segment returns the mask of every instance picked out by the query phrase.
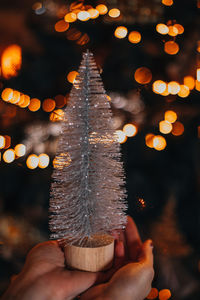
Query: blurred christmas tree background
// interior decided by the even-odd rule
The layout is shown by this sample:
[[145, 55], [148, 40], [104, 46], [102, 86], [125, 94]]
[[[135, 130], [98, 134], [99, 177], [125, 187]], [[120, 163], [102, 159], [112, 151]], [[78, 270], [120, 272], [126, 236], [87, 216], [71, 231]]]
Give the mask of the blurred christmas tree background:
[[113, 109], [113, 127], [117, 133], [122, 150], [127, 179], [129, 213], [137, 223], [144, 239], [152, 235], [155, 246], [155, 262], [156, 276], [153, 286], [159, 290], [166, 289], [170, 290], [173, 299], [194, 300], [200, 297], [200, 192], [199, 187], [200, 175], [200, 35], [199, 0], [134, 0], [80, 1], [50, 0], [41, 1], [27, 0], [14, 1], [0, 0], [0, 86], [1, 90], [0, 109], [0, 275], [0, 292], [4, 291], [12, 275], [19, 272], [29, 249], [37, 243], [48, 239], [48, 213], [49, 191], [53, 164], [63, 111], [68, 102], [69, 92], [75, 80], [82, 53], [88, 48], [93, 52]]

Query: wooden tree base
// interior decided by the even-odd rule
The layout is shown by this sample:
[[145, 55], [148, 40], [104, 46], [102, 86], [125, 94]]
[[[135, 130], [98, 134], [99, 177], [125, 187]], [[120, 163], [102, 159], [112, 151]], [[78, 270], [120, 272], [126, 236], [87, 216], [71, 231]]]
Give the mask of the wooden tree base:
[[68, 266], [74, 269], [85, 271], [95, 272], [102, 271], [106, 270], [112, 267], [113, 260], [114, 256], [114, 240], [111, 236], [107, 235], [94, 235], [88, 242], [84, 247], [82, 247], [75, 245], [67, 245], [64, 250], [65, 254], [66, 262]]

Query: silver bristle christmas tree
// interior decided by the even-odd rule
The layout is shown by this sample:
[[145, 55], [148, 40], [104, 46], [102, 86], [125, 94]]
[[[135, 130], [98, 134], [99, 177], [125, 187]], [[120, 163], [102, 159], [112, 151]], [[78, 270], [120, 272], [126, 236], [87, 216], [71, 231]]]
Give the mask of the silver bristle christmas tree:
[[112, 129], [110, 104], [107, 98], [100, 75], [97, 69], [92, 53], [88, 51], [83, 54], [83, 58], [77, 76], [70, 94], [70, 101], [66, 108], [57, 150], [57, 154], [54, 160], [53, 182], [51, 188], [50, 211], [50, 222], [51, 238], [60, 240], [69, 244], [75, 243], [83, 247], [94, 234], [108, 234], [115, 230], [122, 229], [126, 222], [125, 209], [126, 211], [124, 180], [124, 174], [120, 152], [120, 145], [116, 140], [114, 130]]

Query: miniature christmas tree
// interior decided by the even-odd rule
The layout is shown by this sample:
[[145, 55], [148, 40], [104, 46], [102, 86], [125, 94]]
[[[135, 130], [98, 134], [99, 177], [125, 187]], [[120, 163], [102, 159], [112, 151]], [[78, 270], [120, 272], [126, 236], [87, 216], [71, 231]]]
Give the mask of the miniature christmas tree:
[[51, 188], [50, 211], [51, 212], [50, 221], [51, 238], [59, 240], [70, 245], [75, 244], [84, 247], [88, 247], [93, 236], [97, 234], [108, 234], [115, 230], [123, 228], [126, 222], [126, 217], [124, 212], [126, 208], [124, 184], [124, 175], [122, 163], [120, 160], [120, 147], [115, 138], [114, 130], [112, 129], [110, 104], [105, 92], [100, 75], [98, 71], [92, 54], [88, 51], [83, 54], [83, 58], [77, 76], [70, 94], [70, 101], [66, 108], [62, 126], [61, 134], [59, 139], [56, 158], [54, 160], [53, 182]]

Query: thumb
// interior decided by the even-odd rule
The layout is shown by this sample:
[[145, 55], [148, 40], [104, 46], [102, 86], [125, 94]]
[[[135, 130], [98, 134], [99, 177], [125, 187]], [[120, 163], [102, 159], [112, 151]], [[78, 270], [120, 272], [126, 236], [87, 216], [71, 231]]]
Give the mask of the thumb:
[[142, 246], [140, 256], [139, 254], [138, 261], [141, 262], [142, 262], [149, 265], [149, 266], [153, 267], [153, 245], [152, 240], [148, 240], [144, 242]]

